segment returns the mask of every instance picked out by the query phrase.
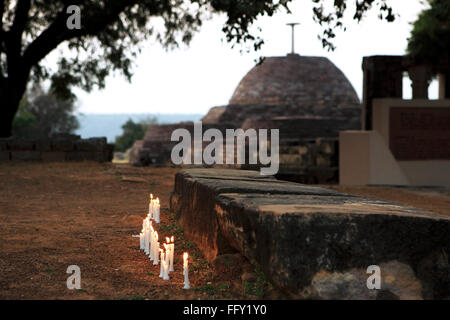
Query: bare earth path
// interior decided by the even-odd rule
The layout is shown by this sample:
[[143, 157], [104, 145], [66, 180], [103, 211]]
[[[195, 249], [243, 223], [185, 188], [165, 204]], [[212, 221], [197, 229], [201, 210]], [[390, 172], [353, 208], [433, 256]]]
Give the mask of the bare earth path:
[[[227, 278], [214, 272], [212, 267], [206, 262], [194, 244], [184, 237], [168, 210], [170, 194], [173, 188], [174, 176], [178, 169], [170, 168], [138, 168], [120, 164], [76, 163], [0, 163], [0, 299], [213, 299], [248, 299], [259, 297], [267, 298], [274, 297], [270, 292], [261, 293], [256, 286], [246, 288], [239, 277]], [[159, 278], [159, 266], [153, 266], [147, 257], [139, 249], [139, 240], [131, 235], [138, 234], [148, 209], [148, 196], [150, 191], [160, 197], [162, 222], [158, 227], [161, 237], [176, 235], [175, 270], [169, 282]], [[359, 188], [332, 186], [339, 191], [370, 196], [411, 205], [424, 209], [450, 215], [450, 195], [407, 191], [389, 188], [369, 187]], [[66, 285], [66, 270], [69, 265], [78, 265], [81, 269], [81, 280], [82, 290], [67, 290]], [[192, 255], [190, 277], [193, 290], [182, 290], [182, 254], [185, 249]]]
[[[124, 165], [86, 163], [0, 163], [0, 299], [150, 299], [241, 298], [240, 283], [227, 282], [213, 285], [209, 283], [213, 275], [211, 268], [202, 257], [195, 245], [183, 237], [182, 232], [169, 218], [169, 199], [177, 169], [169, 168], [137, 168]], [[169, 282], [159, 278], [159, 266], [153, 266], [149, 260], [139, 249], [139, 239], [131, 237], [139, 232], [148, 209], [148, 198], [150, 191], [161, 198], [161, 215], [160, 236], [176, 235], [175, 269]], [[191, 284], [198, 290], [183, 290], [182, 254], [185, 249], [193, 256], [190, 275]], [[78, 265], [81, 269], [81, 291], [66, 289], [67, 269], [68, 265]]]

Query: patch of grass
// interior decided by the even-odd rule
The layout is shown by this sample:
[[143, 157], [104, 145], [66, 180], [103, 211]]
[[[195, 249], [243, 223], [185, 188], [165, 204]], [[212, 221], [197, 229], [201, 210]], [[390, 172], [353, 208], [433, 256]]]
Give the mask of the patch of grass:
[[43, 270], [48, 274], [51, 275], [55, 273], [55, 271], [52, 267], [48, 266]]
[[131, 296], [131, 300], [144, 300], [144, 297], [137, 295], [132, 297]]
[[82, 292], [87, 293], [87, 290], [82, 288], [76, 290], [79, 292]]
[[260, 297], [264, 296], [264, 286], [262, 286], [257, 282], [254, 283], [250, 282], [244, 282], [244, 293], [247, 294], [256, 296]]
[[195, 243], [191, 241], [186, 239], [187, 240], [185, 240], [180, 244], [180, 248], [183, 250], [190, 250], [196, 248], [196, 247]]
[[266, 289], [271, 287], [272, 286], [265, 276], [256, 263], [253, 262], [254, 269], [254, 273], [255, 273], [257, 278], [255, 282], [244, 282], [244, 293], [247, 294], [253, 295], [259, 297], [263, 297]]
[[152, 272], [146, 272], [146, 275], [149, 276], [155, 276], [156, 274]]
[[159, 226], [159, 229], [164, 232], [169, 232], [174, 231], [177, 227], [176, 223], [170, 223], [168, 224], [167, 224]]
[[197, 259], [199, 260], [194, 260], [194, 261], [191, 265], [191, 267], [190, 267], [192, 271], [196, 271], [201, 269], [206, 268], [208, 267], [208, 263], [206, 259]]
[[230, 285], [227, 283], [222, 283], [218, 285], [218, 289], [221, 291], [226, 291], [230, 289]]
[[209, 283], [204, 286], [200, 287], [193, 287], [194, 291], [198, 291], [203, 292], [211, 296], [216, 294], [217, 289], [213, 284]]
[[204, 286], [198, 287], [194, 287], [193, 290], [196, 291], [200, 292], [205, 293], [212, 298], [215, 299], [217, 294], [221, 292], [223, 292], [229, 290], [230, 286], [228, 283], [222, 283], [214, 284], [211, 282], [206, 282], [208, 283]]

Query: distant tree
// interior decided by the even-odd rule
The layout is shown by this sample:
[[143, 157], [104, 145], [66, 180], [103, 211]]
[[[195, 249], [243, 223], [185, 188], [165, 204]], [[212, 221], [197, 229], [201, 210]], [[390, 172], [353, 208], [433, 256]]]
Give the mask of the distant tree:
[[35, 85], [24, 97], [20, 103], [19, 110], [15, 117], [13, 124], [13, 135], [19, 137], [33, 139], [38, 139], [47, 138], [58, 133], [73, 133], [79, 127], [79, 123], [73, 113], [75, 108], [73, 100], [65, 101], [59, 99], [54, 95], [49, 92], [45, 92], [39, 85]]
[[[140, 50], [139, 44], [153, 34], [166, 48], [174, 47], [182, 42], [188, 44], [196, 31], [200, 29], [202, 23], [214, 13], [226, 13], [227, 19], [222, 29], [228, 42], [234, 43], [252, 43], [255, 50], [259, 49], [263, 43], [261, 37], [257, 36], [250, 27], [257, 18], [264, 15], [272, 16], [280, 7], [288, 10], [290, 0], [112, 0], [0, 0], [0, 137], [8, 137], [11, 133], [12, 123], [29, 80], [51, 79], [52, 88], [57, 95], [66, 99], [72, 97], [71, 87], [78, 86], [89, 92], [93, 87], [104, 88], [105, 79], [111, 72], [119, 71], [130, 81], [132, 74], [132, 60]], [[342, 26], [342, 20], [347, 1], [343, 0], [309, 0], [315, 3], [313, 15], [317, 22], [324, 25], [325, 30], [321, 37], [324, 47], [333, 48], [330, 40], [335, 37], [333, 29]], [[377, 6], [382, 19], [392, 21], [394, 17], [391, 7], [386, 4], [386, 0], [357, 0], [353, 18], [359, 21], [372, 6]], [[65, 42], [70, 52], [58, 59], [58, 69], [54, 72], [43, 65], [42, 60], [51, 52]], [[323, 3], [330, 3], [331, 11], [325, 8]]]
[[143, 139], [149, 125], [157, 123], [157, 117], [145, 119], [135, 123], [131, 118], [125, 123], [122, 127], [123, 132], [121, 136], [116, 137], [115, 144], [115, 150], [120, 152], [124, 152], [132, 146], [135, 141]]
[[420, 13], [418, 19], [413, 23], [413, 27], [410, 38], [408, 40], [407, 52], [413, 56], [421, 57], [431, 61], [449, 58], [450, 50], [450, 0], [429, 0], [430, 8], [425, 10]]

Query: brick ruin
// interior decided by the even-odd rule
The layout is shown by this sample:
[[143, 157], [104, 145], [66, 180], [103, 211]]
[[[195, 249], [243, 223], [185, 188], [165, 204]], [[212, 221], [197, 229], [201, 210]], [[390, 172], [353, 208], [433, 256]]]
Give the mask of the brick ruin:
[[27, 140], [12, 138], [0, 139], [0, 161], [42, 161], [46, 162], [65, 161], [81, 161], [88, 160], [100, 162], [107, 162], [112, 160], [114, 145], [108, 144], [105, 137], [98, 138], [82, 139], [79, 135], [65, 134], [60, 134], [46, 140]]
[[[223, 134], [226, 129], [248, 128], [261, 129], [280, 129], [280, 167], [279, 176], [306, 183], [332, 183], [338, 180], [338, 133], [342, 130], [352, 130], [360, 128], [361, 105], [354, 89], [346, 77], [331, 61], [323, 57], [309, 57], [296, 54], [290, 54], [282, 57], [269, 57], [249, 71], [239, 84], [227, 106], [212, 107], [202, 120], [204, 130], [217, 127]], [[171, 125], [150, 125], [143, 140], [137, 141], [129, 151], [130, 162], [136, 165], [169, 165], [171, 149], [177, 142], [170, 141], [172, 131], [178, 128], [184, 128], [192, 133], [193, 122], [185, 122]], [[247, 168], [255, 168], [255, 166], [244, 165], [236, 167]]]

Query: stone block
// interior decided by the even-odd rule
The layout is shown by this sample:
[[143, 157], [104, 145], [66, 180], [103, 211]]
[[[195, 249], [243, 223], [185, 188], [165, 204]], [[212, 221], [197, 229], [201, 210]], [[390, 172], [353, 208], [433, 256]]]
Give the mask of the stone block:
[[52, 149], [52, 143], [50, 140], [46, 139], [44, 140], [42, 140], [36, 141], [35, 146], [36, 151], [46, 152], [50, 152]]
[[301, 156], [297, 154], [280, 154], [279, 157], [280, 163], [300, 163], [301, 161]]
[[69, 151], [71, 152], [66, 152], [66, 160], [69, 161], [79, 161], [92, 160], [90, 159], [91, 155], [91, 152], [83, 151]]
[[56, 151], [69, 152], [74, 150], [74, 141], [69, 139], [56, 139], [52, 140], [52, 151]]
[[65, 157], [65, 152], [61, 152], [55, 151], [51, 152], [44, 151], [41, 155], [42, 161], [47, 162], [62, 162], [66, 160]]
[[8, 140], [10, 139], [0, 139], [0, 151], [4, 151], [8, 150]]
[[332, 162], [330, 158], [331, 157], [327, 157], [319, 154], [316, 157], [316, 161], [315, 165], [319, 167], [328, 167], [332, 166]]
[[75, 150], [78, 151], [103, 151], [103, 150], [106, 146], [106, 138], [90, 138], [92, 139], [87, 139], [77, 140], [75, 143]]
[[326, 155], [335, 155], [338, 151], [338, 139], [324, 138], [317, 138], [316, 141], [317, 148], [319, 153]]
[[9, 161], [11, 158], [10, 152], [8, 151], [0, 151], [0, 161]]
[[11, 160], [16, 161], [16, 160], [23, 161], [37, 161], [41, 160], [41, 152], [37, 151], [11, 151]]
[[30, 140], [14, 139], [10, 139], [12, 140], [8, 140], [8, 149], [11, 151], [30, 151], [34, 150], [35, 144], [35, 142]]
[[[448, 217], [385, 201], [343, 194], [329, 190], [276, 180], [272, 177], [260, 176], [258, 172], [224, 169], [185, 169], [176, 174], [174, 191], [171, 197], [171, 206], [183, 227], [186, 235], [197, 244], [209, 261], [213, 261], [220, 254], [239, 252], [249, 260], [257, 262], [266, 276], [274, 285], [294, 298], [348, 299], [415, 298], [427, 298], [442, 299], [450, 296], [449, 264], [447, 260], [437, 268], [434, 262], [450, 255], [450, 221]], [[366, 282], [359, 276], [369, 265], [379, 265], [386, 276], [380, 285], [383, 290], [375, 294], [366, 287]], [[430, 255], [438, 251], [440, 259]]]

